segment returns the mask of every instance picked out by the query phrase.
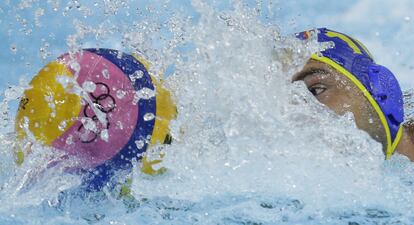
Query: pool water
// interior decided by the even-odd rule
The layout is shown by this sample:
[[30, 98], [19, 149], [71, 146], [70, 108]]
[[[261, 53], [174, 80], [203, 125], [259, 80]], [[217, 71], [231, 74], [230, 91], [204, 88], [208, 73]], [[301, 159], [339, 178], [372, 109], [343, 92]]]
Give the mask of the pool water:
[[[356, 128], [352, 114], [338, 116], [316, 101], [302, 82], [291, 84], [291, 76], [302, 67], [313, 51], [330, 47], [310, 41], [305, 43], [296, 39], [292, 33], [314, 27], [325, 26], [351, 34], [366, 44], [380, 63], [389, 66], [399, 78], [407, 96], [407, 117], [413, 117], [411, 89], [414, 81], [410, 76], [414, 67], [411, 59], [412, 21], [408, 10], [413, 3], [407, 0], [396, 3], [371, 1], [339, 3], [296, 1], [156, 1], [109, 0], [99, 1], [22, 0], [18, 1], [3, 1], [0, 6], [0, 25], [3, 51], [0, 55], [0, 87], [3, 92], [0, 119], [0, 224], [288, 224], [414, 224], [414, 165], [406, 158], [396, 153], [391, 160], [384, 161], [381, 145], [370, 138], [368, 134]], [[140, 173], [137, 164], [132, 175], [131, 194], [128, 198], [120, 198], [107, 190], [97, 193], [79, 193], [76, 188], [80, 182], [80, 177], [65, 172], [65, 164], [49, 168], [44, 161], [59, 158], [59, 153], [39, 144], [22, 166], [16, 166], [13, 161], [14, 119], [18, 99], [32, 78], [43, 65], [65, 52], [91, 47], [111, 48], [140, 54], [151, 62], [151, 72], [165, 79], [165, 85], [171, 92], [178, 108], [178, 117], [170, 126], [174, 142], [162, 150], [166, 153], [162, 166], [168, 169], [162, 176], [150, 177]]]

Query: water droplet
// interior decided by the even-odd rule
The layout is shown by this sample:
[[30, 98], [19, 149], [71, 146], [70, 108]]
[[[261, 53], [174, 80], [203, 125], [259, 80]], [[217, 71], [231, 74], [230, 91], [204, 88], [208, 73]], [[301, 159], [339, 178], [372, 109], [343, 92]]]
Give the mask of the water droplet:
[[73, 144], [74, 142], [73, 141], [73, 137], [71, 134], [66, 140], [66, 144], [69, 145]]
[[405, 22], [410, 22], [411, 18], [412, 17], [406, 16], [404, 18]]
[[145, 146], [145, 142], [142, 140], [139, 140], [135, 141], [135, 144], [138, 149], [141, 149]]
[[95, 91], [96, 89], [96, 84], [94, 82], [90, 81], [85, 81], [82, 86], [84, 90], [85, 91], [91, 93]]
[[45, 14], [45, 10], [41, 8], [38, 8], [35, 12], [35, 25], [38, 27], [42, 26], [41, 25], [40, 18]]
[[105, 141], [106, 142], [110, 141], [109, 140], [109, 134], [108, 129], [105, 129], [101, 131], [100, 135], [101, 139]]
[[144, 116], [144, 121], [149, 121], [154, 119], [155, 117], [156, 116], [152, 113], [146, 113]]
[[143, 71], [139, 70], [135, 71], [133, 74], [129, 75], [130, 78], [133, 83], [136, 83], [134, 82], [138, 79], [141, 79], [143, 77], [144, 73]]
[[118, 59], [122, 59], [123, 53], [122, 51], [118, 51], [117, 57]]
[[23, 87], [19, 87], [13, 86], [6, 89], [6, 90], [4, 94], [5, 99], [8, 100], [15, 100], [19, 98], [23, 93], [24, 89]]
[[17, 52], [17, 48], [16, 44], [12, 44], [10, 47], [11, 52], [14, 54], [18, 53]]
[[109, 71], [107, 69], [103, 69], [102, 72], [103, 77], [107, 79], [111, 78], [110, 77]]
[[77, 73], [79, 73], [80, 69], [81, 68], [79, 63], [75, 61], [75, 62], [70, 63], [70, 68], [72, 69]]
[[116, 124], [118, 129], [123, 130], [123, 125], [121, 121], [117, 121]]
[[139, 99], [143, 99], [147, 100], [153, 98], [155, 95], [155, 91], [151, 89], [147, 88], [142, 88], [142, 89], [136, 92], [136, 97]]
[[60, 131], [64, 131], [67, 125], [67, 123], [65, 120], [63, 121], [59, 124], [58, 128]]
[[96, 126], [97, 126], [95, 122], [92, 119], [88, 118], [82, 118], [81, 121], [85, 129], [89, 131], [94, 131], [96, 130]]
[[49, 95], [45, 95], [44, 97], [45, 101], [49, 103], [53, 101], [53, 96]]
[[118, 99], [121, 99], [125, 97], [126, 93], [126, 92], [120, 89], [116, 91], [116, 95]]

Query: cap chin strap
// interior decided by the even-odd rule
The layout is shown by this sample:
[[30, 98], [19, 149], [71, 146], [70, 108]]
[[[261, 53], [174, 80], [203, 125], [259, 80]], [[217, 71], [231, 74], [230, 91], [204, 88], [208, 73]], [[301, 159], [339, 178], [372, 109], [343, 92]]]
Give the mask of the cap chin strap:
[[338, 71], [344, 75], [350, 80], [361, 90], [365, 97], [366, 97], [377, 113], [384, 128], [386, 135], [387, 142], [385, 159], [389, 159], [392, 155], [401, 139], [403, 128], [401, 125], [393, 142], [391, 136], [391, 135], [388, 123], [383, 112], [378, 104], [373, 97], [361, 82], [352, 74], [350, 72], [334, 61], [324, 56], [319, 56], [314, 54], [310, 57], [313, 59], [327, 64], [331, 66]]

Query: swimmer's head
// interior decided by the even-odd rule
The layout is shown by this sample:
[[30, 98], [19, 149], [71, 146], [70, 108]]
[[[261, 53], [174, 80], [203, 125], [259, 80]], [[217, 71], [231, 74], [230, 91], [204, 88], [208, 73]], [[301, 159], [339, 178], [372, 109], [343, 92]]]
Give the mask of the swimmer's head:
[[[402, 123], [404, 119], [403, 102], [402, 92], [398, 83], [394, 75], [388, 69], [383, 66], [376, 64], [370, 53], [362, 43], [355, 39], [344, 34], [324, 28], [313, 31], [317, 37], [318, 42], [332, 42], [334, 46], [323, 51], [318, 54], [314, 53], [301, 72], [294, 75], [293, 81], [303, 80], [311, 92], [319, 101], [327, 106], [338, 114], [343, 114], [347, 112], [353, 112], [357, 126], [367, 132], [375, 139], [383, 144], [385, 153], [387, 159], [391, 156], [395, 150], [400, 140], [402, 133]], [[298, 34], [297, 37], [304, 40], [310, 38], [311, 32], [307, 31]]]

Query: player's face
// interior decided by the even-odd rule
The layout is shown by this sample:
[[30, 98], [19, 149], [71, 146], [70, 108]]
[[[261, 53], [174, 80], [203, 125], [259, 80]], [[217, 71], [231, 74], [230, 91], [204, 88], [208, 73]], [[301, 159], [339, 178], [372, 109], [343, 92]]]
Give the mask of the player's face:
[[357, 127], [369, 133], [371, 137], [380, 142], [386, 147], [386, 138], [384, 129], [377, 114], [362, 92], [346, 77], [325, 63], [311, 59], [307, 63], [302, 70], [293, 76], [293, 81], [303, 81], [306, 85], [308, 89], [318, 100], [336, 113], [342, 115], [347, 112], [353, 113]]

